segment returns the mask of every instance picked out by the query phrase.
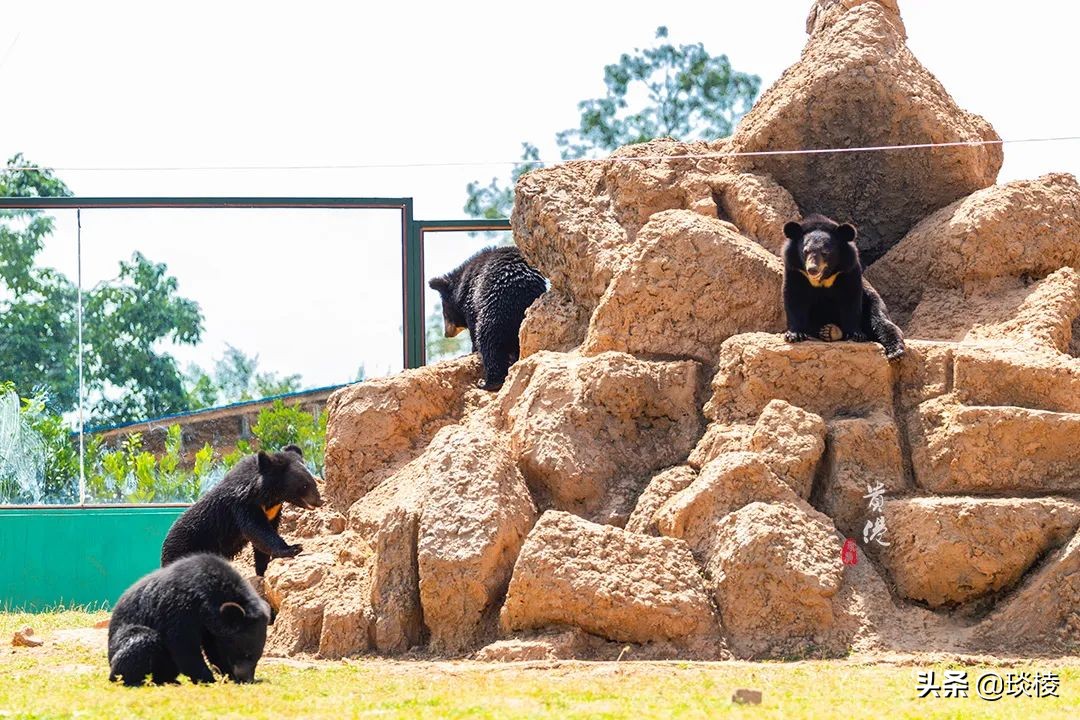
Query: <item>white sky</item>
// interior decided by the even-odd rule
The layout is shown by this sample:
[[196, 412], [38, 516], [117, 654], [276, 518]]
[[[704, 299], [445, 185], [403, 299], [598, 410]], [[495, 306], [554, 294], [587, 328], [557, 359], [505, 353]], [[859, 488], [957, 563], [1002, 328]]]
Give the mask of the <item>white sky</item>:
[[[810, 0], [667, 2], [645, 4], [565, 2], [360, 3], [354, 2], [0, 2], [0, 160], [22, 151], [32, 161], [55, 167], [398, 164], [507, 161], [519, 158], [522, 139], [538, 144], [545, 159], [557, 157], [553, 134], [577, 124], [576, 102], [603, 94], [602, 68], [624, 52], [650, 44], [657, 25], [668, 25], [673, 43], [702, 42], [711, 54], [727, 53], [736, 69], [760, 75], [765, 89], [800, 55]], [[307, 387], [349, 381], [363, 362], [371, 376], [401, 367], [400, 253], [397, 215], [388, 212], [147, 210], [84, 212], [84, 285], [115, 275], [118, 261], [137, 249], [178, 276], [181, 294], [200, 302], [207, 320], [203, 346], [176, 354], [209, 367], [229, 342], [260, 357], [261, 370], [302, 373]], [[1003, 138], [1080, 135], [1075, 78], [1080, 5], [1053, 0], [1029, 0], [1021, 4], [982, 0], [900, 0], [911, 49], [964, 107], [989, 119]], [[133, 172], [60, 170], [59, 174], [77, 195], [264, 195], [413, 196], [418, 218], [460, 219], [466, 182], [509, 173], [507, 164], [481, 166], [241, 172]], [[1080, 143], [1007, 146], [1001, 181], [1080, 168]], [[442, 235], [427, 247], [428, 277], [446, 271], [483, 243]], [[43, 260], [75, 276], [73, 213], [64, 213]]]

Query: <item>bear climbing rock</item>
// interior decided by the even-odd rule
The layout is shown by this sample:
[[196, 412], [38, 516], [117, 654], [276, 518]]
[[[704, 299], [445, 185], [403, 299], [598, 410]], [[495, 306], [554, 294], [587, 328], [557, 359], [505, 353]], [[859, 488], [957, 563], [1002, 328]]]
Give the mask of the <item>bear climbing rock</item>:
[[519, 358], [519, 330], [527, 309], [546, 289], [546, 280], [539, 272], [527, 264], [516, 247], [495, 247], [482, 250], [448, 274], [431, 280], [428, 285], [441, 294], [446, 337], [453, 337], [466, 328], [470, 333], [474, 350], [479, 350], [486, 375], [478, 386], [487, 390], [496, 390], [503, 384], [509, 368]]
[[256, 575], [263, 576], [271, 557], [293, 557], [303, 549], [300, 544], [290, 545], [278, 535], [282, 504], [286, 502], [307, 509], [320, 506], [322, 501], [314, 478], [304, 465], [302, 451], [296, 445], [288, 445], [279, 453], [260, 452], [242, 459], [226, 474], [224, 478], [178, 518], [167, 535], [162, 548], [161, 561], [162, 567], [189, 554], [209, 552], [232, 560], [250, 541], [254, 548]]
[[257, 664], [264, 651], [270, 608], [227, 561], [215, 555], [195, 554], [181, 559], [142, 578], [122, 595], [112, 613], [108, 630], [108, 656], [111, 680], [121, 679], [126, 686], [142, 685], [148, 677], [156, 684], [175, 682], [179, 675], [186, 675], [194, 682], [214, 682], [215, 676], [206, 661], [236, 682], [252, 682]]
[[855, 243], [857, 232], [852, 224], [840, 224], [824, 216], [813, 214], [798, 222], [788, 222], [783, 229], [787, 240], [783, 253], [785, 272], [783, 283], [783, 296], [788, 328], [784, 338], [791, 343], [810, 339], [868, 341], [876, 341], [884, 347], [886, 356], [890, 361], [898, 359], [905, 351], [903, 333], [888, 317], [885, 304], [878, 293], [862, 278], [862, 267]]

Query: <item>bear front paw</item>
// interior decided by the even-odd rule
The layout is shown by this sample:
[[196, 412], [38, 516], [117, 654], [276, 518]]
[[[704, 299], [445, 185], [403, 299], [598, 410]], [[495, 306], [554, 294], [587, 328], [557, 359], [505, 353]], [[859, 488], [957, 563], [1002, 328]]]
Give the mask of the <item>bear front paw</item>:
[[498, 382], [484, 379], [477, 382], [477, 388], [488, 391], [497, 391], [502, 388], [503, 382], [501, 381]]
[[902, 342], [895, 344], [884, 346], [886, 358], [891, 362], [897, 360], [902, 357], [906, 350], [905, 346]]
[[294, 557], [301, 553], [303, 548], [302, 544], [293, 544], [295, 545], [290, 545], [278, 556], [289, 558]]
[[844, 334], [840, 327], [831, 323], [823, 326], [819, 332], [819, 338], [824, 341], [829, 342], [839, 341], [844, 338]]
[[860, 330], [857, 330], [850, 335], [848, 339], [854, 342], [867, 342], [871, 339], [865, 333]]
[[784, 340], [789, 343], [796, 343], [806, 341], [811, 339], [809, 335], [799, 332], [789, 330], [784, 333]]

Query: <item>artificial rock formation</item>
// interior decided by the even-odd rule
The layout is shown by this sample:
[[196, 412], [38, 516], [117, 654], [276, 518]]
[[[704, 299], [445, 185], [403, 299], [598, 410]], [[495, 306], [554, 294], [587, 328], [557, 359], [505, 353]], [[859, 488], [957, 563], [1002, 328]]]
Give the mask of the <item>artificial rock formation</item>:
[[[731, 138], [688, 144], [665, 138], [619, 149], [606, 159], [568, 162], [530, 172], [517, 183], [512, 224], [516, 243], [552, 286], [529, 310], [520, 333], [522, 353], [498, 395], [473, 389], [480, 365], [471, 357], [343, 388], [330, 400], [324, 508], [313, 514], [287, 508], [283, 528], [304, 540], [304, 554], [271, 563], [264, 590], [281, 601], [268, 651], [337, 657], [364, 652], [511, 660], [587, 657], [776, 658], [919, 651], [1066, 654], [1080, 649], [1080, 191], [1067, 174], [993, 185], [1002, 156], [989, 123], [960, 109], [910, 53], [896, 0], [815, 0], [806, 26], [810, 37], [802, 56], [755, 105]], [[876, 343], [783, 341], [781, 226], [806, 211], [828, 213], [857, 224], [867, 273], [907, 335], [907, 353], [891, 364]], [[811, 155], [755, 154], [759, 151], [966, 142], [952, 147]]]

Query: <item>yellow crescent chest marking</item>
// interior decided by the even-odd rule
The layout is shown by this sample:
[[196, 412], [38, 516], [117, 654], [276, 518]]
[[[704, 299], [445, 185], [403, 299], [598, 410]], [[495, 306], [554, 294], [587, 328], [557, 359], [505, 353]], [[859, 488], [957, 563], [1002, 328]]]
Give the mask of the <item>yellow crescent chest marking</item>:
[[830, 288], [834, 283], [836, 279], [841, 273], [837, 273], [820, 280], [816, 280], [804, 270], [799, 270], [808, 280], [813, 287], [821, 287]]
[[268, 521], [274, 520], [280, 512], [282, 505], [281, 503], [268, 508], [267, 507], [263, 507], [264, 512]]

